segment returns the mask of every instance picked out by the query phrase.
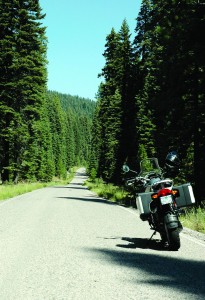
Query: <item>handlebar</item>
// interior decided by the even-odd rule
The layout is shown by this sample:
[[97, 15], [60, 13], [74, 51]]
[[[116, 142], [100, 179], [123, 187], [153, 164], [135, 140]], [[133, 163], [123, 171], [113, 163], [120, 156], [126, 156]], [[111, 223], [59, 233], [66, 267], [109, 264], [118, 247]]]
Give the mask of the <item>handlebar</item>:
[[150, 179], [149, 179], [145, 177], [139, 176], [135, 178], [137, 182], [138, 181], [149, 182]]
[[141, 176], [137, 176], [139, 177], [135, 177], [131, 179], [129, 179], [126, 181], [127, 185], [131, 185], [135, 183], [139, 183], [144, 184], [150, 181], [149, 180], [149, 179], [146, 178]]

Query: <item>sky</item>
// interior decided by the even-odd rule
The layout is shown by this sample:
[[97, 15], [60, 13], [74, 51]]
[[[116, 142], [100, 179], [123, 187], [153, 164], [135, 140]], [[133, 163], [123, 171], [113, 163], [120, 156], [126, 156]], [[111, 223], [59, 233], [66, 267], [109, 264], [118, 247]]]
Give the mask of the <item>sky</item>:
[[113, 27], [117, 33], [120, 30], [123, 20], [126, 19], [129, 26], [132, 41], [135, 35], [136, 19], [138, 15], [142, 0], [59, 0], [39, 0], [42, 12], [47, 14], [42, 24], [47, 27], [46, 34], [48, 41], [47, 60], [48, 58], [48, 89], [50, 90], [94, 100], [100, 83], [103, 79], [98, 76], [105, 64], [103, 53], [105, 49], [106, 37], [110, 32]]

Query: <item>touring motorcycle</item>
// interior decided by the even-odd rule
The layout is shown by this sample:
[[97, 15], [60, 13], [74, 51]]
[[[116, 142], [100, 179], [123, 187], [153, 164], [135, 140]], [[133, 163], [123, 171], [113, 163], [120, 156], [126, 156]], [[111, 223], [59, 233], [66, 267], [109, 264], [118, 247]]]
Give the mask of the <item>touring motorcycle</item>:
[[168, 175], [174, 177], [178, 173], [180, 162], [177, 153], [173, 151], [168, 154], [165, 161], [165, 165], [163, 169], [159, 166], [158, 158], [149, 158], [145, 159], [140, 162], [140, 171], [138, 174], [135, 170], [130, 170], [129, 166], [125, 164], [123, 166], [124, 173], [131, 172], [137, 173], [136, 176], [126, 181], [126, 185], [135, 191], [136, 203], [142, 221], [148, 221], [151, 229], [154, 230], [150, 240], [157, 231], [160, 234], [163, 245], [171, 250], [177, 251], [180, 247], [180, 237], [179, 235], [183, 228], [179, 218], [180, 213], [182, 213], [181, 207], [187, 206], [194, 203], [195, 201], [192, 188], [190, 184], [185, 184], [175, 188], [173, 185], [173, 180], [168, 177]]

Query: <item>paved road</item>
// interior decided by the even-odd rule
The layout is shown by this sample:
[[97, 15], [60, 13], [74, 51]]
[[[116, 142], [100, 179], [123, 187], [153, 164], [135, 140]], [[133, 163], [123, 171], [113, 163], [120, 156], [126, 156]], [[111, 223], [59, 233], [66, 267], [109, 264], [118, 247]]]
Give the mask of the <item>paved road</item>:
[[157, 235], [148, 246], [147, 241], [151, 234], [148, 224], [139, 219], [136, 210], [124, 208], [99, 199], [81, 184], [86, 179], [83, 170], [79, 170], [74, 179], [68, 186], [41, 189], [0, 203], [0, 300], [18, 299], [26, 300], [85, 299], [93, 300], [110, 299], [122, 300], [131, 299], [181, 299], [205, 299], [205, 241], [197, 239], [186, 234], [182, 234], [182, 246], [178, 252], [171, 252], [160, 249]]

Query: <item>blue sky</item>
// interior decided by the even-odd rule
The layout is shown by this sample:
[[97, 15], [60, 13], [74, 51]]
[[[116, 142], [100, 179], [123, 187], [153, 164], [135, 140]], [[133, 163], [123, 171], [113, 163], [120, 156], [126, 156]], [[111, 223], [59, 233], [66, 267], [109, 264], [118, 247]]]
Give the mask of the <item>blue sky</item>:
[[112, 27], [118, 32], [124, 19], [126, 19], [130, 28], [131, 38], [134, 38], [134, 30], [136, 26], [136, 19], [140, 8], [141, 0], [77, 0], [73, 1], [69, 0], [40, 0], [41, 7], [46, 16], [43, 24], [47, 27], [48, 49], [47, 55], [48, 61], [48, 89], [72, 95], [76, 95], [86, 98], [94, 99], [98, 89], [101, 79], [97, 78], [105, 62], [102, 55], [105, 48], [106, 37], [111, 31]]

